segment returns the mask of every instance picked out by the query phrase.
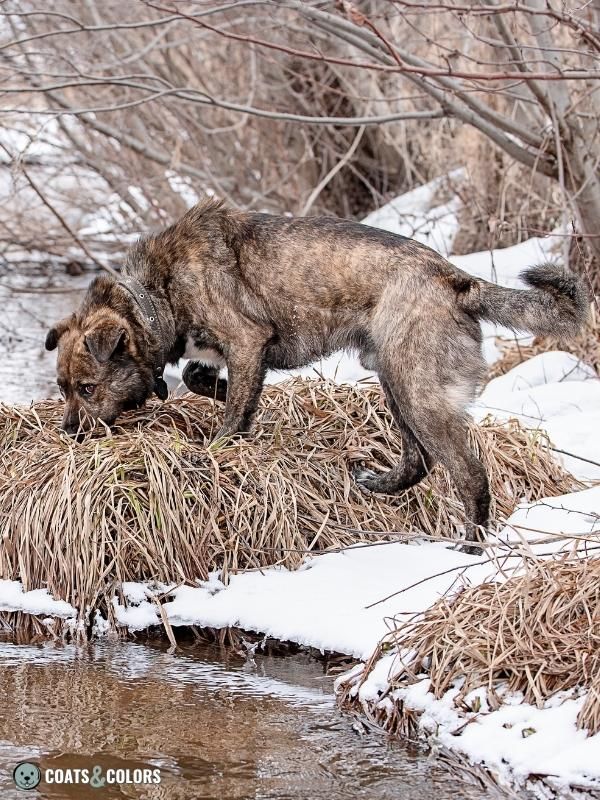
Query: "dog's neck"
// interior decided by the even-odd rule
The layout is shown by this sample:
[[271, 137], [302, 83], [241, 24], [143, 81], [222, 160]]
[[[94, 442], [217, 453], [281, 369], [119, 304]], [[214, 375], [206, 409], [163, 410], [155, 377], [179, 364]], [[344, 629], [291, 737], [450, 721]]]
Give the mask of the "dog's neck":
[[157, 350], [153, 367], [154, 377], [154, 392], [160, 399], [165, 400], [168, 395], [168, 388], [163, 376], [168, 353], [171, 348], [166, 340], [161, 319], [162, 304], [157, 298], [153, 296], [152, 291], [141, 283], [134, 276], [124, 274], [117, 280], [118, 284], [128, 291], [136, 305], [157, 343]]

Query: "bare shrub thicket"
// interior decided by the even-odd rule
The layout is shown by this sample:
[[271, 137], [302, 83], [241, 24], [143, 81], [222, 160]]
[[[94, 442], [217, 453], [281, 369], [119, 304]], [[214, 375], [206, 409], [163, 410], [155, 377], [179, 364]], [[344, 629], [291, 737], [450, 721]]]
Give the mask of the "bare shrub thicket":
[[133, 232], [169, 221], [200, 195], [211, 192], [242, 208], [360, 217], [393, 196], [456, 167], [465, 167], [467, 177], [458, 190], [464, 202], [457, 250], [507, 245], [562, 224], [574, 235], [571, 250], [585, 266], [600, 250], [596, 227], [600, 214], [599, 142], [597, 133], [600, 32], [595, 5], [535, 0], [477, 3], [441, 0], [358, 0], [354, 3], [310, 0], [131, 0], [50, 1], [9, 0], [1, 5], [0, 39], [2, 200], [0, 208], [0, 246], [6, 257], [16, 247], [64, 256], [67, 248], [85, 259], [105, 260]]

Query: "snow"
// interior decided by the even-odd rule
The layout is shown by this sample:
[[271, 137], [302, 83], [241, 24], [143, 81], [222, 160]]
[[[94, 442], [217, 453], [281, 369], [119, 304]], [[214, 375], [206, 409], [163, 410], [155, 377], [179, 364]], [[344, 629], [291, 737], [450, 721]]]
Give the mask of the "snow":
[[546, 385], [550, 383], [559, 383], [564, 381], [587, 380], [598, 380], [594, 369], [569, 353], [557, 351], [551, 351], [536, 356], [516, 366], [508, 373], [494, 379], [487, 384], [482, 396], [502, 392], [515, 392], [528, 389], [534, 386]]
[[53, 599], [46, 589], [39, 589], [24, 591], [20, 581], [0, 580], [0, 611], [19, 611], [35, 615], [65, 618], [72, 618], [76, 616], [76, 610], [68, 603], [62, 600]]
[[518, 419], [526, 428], [546, 430], [555, 448], [571, 455], [556, 454], [563, 466], [581, 480], [596, 480], [600, 478], [600, 442], [595, 432], [600, 431], [600, 381], [592, 368], [582, 363], [572, 354], [557, 351], [540, 354], [490, 382], [470, 410], [475, 419], [481, 420], [489, 416], [499, 420]]
[[199, 202], [199, 197], [193, 187], [193, 183], [188, 176], [182, 176], [171, 170], [167, 170], [165, 174], [172, 190], [178, 194], [179, 194], [189, 208]]
[[464, 171], [460, 169], [454, 171], [447, 176], [437, 178], [395, 199], [367, 216], [362, 223], [411, 238], [429, 246], [446, 256], [451, 253], [454, 240], [459, 228], [458, 217], [460, 201], [457, 195], [453, 195], [448, 202], [434, 205], [436, 195], [446, 183], [450, 186], [463, 178]]
[[[596, 485], [591, 488], [565, 495], [545, 499], [532, 503], [523, 503], [514, 511], [498, 535], [499, 540], [510, 544], [527, 541], [527, 550], [540, 555], [548, 554], [571, 549], [576, 545], [596, 553], [600, 547], [600, 485]], [[595, 542], [586, 541], [592, 535], [596, 535]], [[536, 539], [537, 544], [531, 544], [528, 540]]]
[[130, 603], [139, 604], [143, 602], [149, 595], [149, 593], [145, 586], [141, 584], [133, 582], [122, 582], [121, 589], [124, 596]]
[[[427, 560], [423, 558], [423, 547], [394, 543], [372, 545], [357, 545], [342, 552], [320, 555], [308, 560], [299, 570], [291, 571], [281, 568], [245, 572], [231, 577], [227, 588], [220, 582], [216, 573], [197, 587], [182, 586], [173, 590], [171, 599], [162, 605], [172, 626], [191, 625], [220, 628], [230, 626], [256, 631], [281, 640], [289, 640], [324, 651], [329, 650], [346, 653], [361, 658], [367, 658], [388, 629], [386, 619], [400, 610], [409, 613], [423, 610], [452, 586], [459, 574], [482, 560], [435, 544], [429, 547]], [[116, 618], [134, 631], [161, 622], [156, 604], [145, 599], [138, 604], [126, 607], [115, 600]], [[366, 607], [405, 587], [426, 580], [403, 594], [400, 605], [396, 596], [371, 608]], [[431, 577], [436, 573], [450, 569], [456, 569], [456, 573]], [[152, 594], [150, 587], [143, 587], [144, 598]]]
[[292, 377], [318, 378], [322, 376], [340, 383], [354, 384], [363, 381], [373, 381], [377, 379], [374, 373], [366, 370], [361, 366], [355, 354], [349, 353], [335, 353], [313, 365], [293, 370], [283, 371], [270, 371], [267, 376], [266, 383], [271, 384], [277, 383]]
[[[419, 724], [422, 730], [435, 738], [438, 743], [467, 757], [472, 763], [486, 766], [505, 786], [535, 788], [529, 776], [544, 776], [546, 782], [557, 790], [573, 785], [597, 789], [600, 781], [600, 735], [591, 736], [576, 727], [576, 720], [585, 700], [584, 696], [576, 697], [566, 693], [554, 696], [541, 709], [525, 703], [519, 695], [506, 695], [498, 711], [489, 712], [483, 691], [471, 692], [464, 701], [471, 706], [476, 695], [481, 701], [480, 711], [458, 713], [453, 701], [460, 688], [455, 686], [438, 699], [429, 691], [430, 681], [426, 678], [411, 686], [395, 689], [383, 703], [390, 707], [391, 701], [404, 702], [406, 706], [421, 714]], [[386, 656], [378, 662], [376, 670], [358, 690], [359, 699], [372, 702], [388, 686], [387, 676], [394, 663], [394, 656]]]
[[[582, 776], [600, 778], [600, 737], [587, 738], [585, 732], [576, 729], [576, 719], [583, 703], [583, 698], [576, 700], [566, 699], [561, 705], [540, 709], [524, 703], [504, 704], [498, 711], [491, 714], [482, 714], [464, 730], [461, 736], [461, 749], [475, 762], [489, 761], [489, 752], [494, 751], [493, 766], [501, 773], [504, 762], [510, 761], [513, 773], [522, 779], [538, 772], [551, 776], [561, 777], [563, 781], [579, 781]], [[446, 743], [450, 734], [446, 732], [442, 740]]]
[[130, 604], [128, 607], [120, 606], [116, 598], [112, 601], [115, 608], [115, 617], [118, 623], [129, 628], [130, 631], [139, 631], [157, 624], [159, 620], [156, 604], [145, 600], [137, 604]]

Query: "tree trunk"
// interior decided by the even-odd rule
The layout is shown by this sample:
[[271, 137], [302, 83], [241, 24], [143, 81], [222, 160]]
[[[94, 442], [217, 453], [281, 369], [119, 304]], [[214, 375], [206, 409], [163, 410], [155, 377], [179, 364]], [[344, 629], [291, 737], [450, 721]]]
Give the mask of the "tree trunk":
[[[595, 295], [600, 295], [600, 174], [597, 167], [599, 155], [593, 145], [597, 140], [586, 127], [576, 123], [571, 127], [572, 138], [570, 143], [565, 144], [564, 150], [567, 164], [565, 179], [566, 189], [572, 204], [582, 236], [583, 247], [590, 258], [576, 259], [573, 267], [584, 269]], [[591, 134], [587, 138], [586, 133]]]

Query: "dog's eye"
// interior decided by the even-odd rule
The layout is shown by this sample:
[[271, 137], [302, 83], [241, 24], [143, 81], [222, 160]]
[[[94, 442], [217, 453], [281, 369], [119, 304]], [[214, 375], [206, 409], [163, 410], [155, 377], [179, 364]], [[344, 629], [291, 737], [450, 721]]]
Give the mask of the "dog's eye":
[[59, 384], [58, 386], [60, 394], [63, 399], [65, 399], [66, 395], [65, 388], [61, 385]]
[[80, 387], [80, 391], [82, 395], [87, 396], [92, 396], [95, 390], [96, 386], [93, 384], [82, 384]]

